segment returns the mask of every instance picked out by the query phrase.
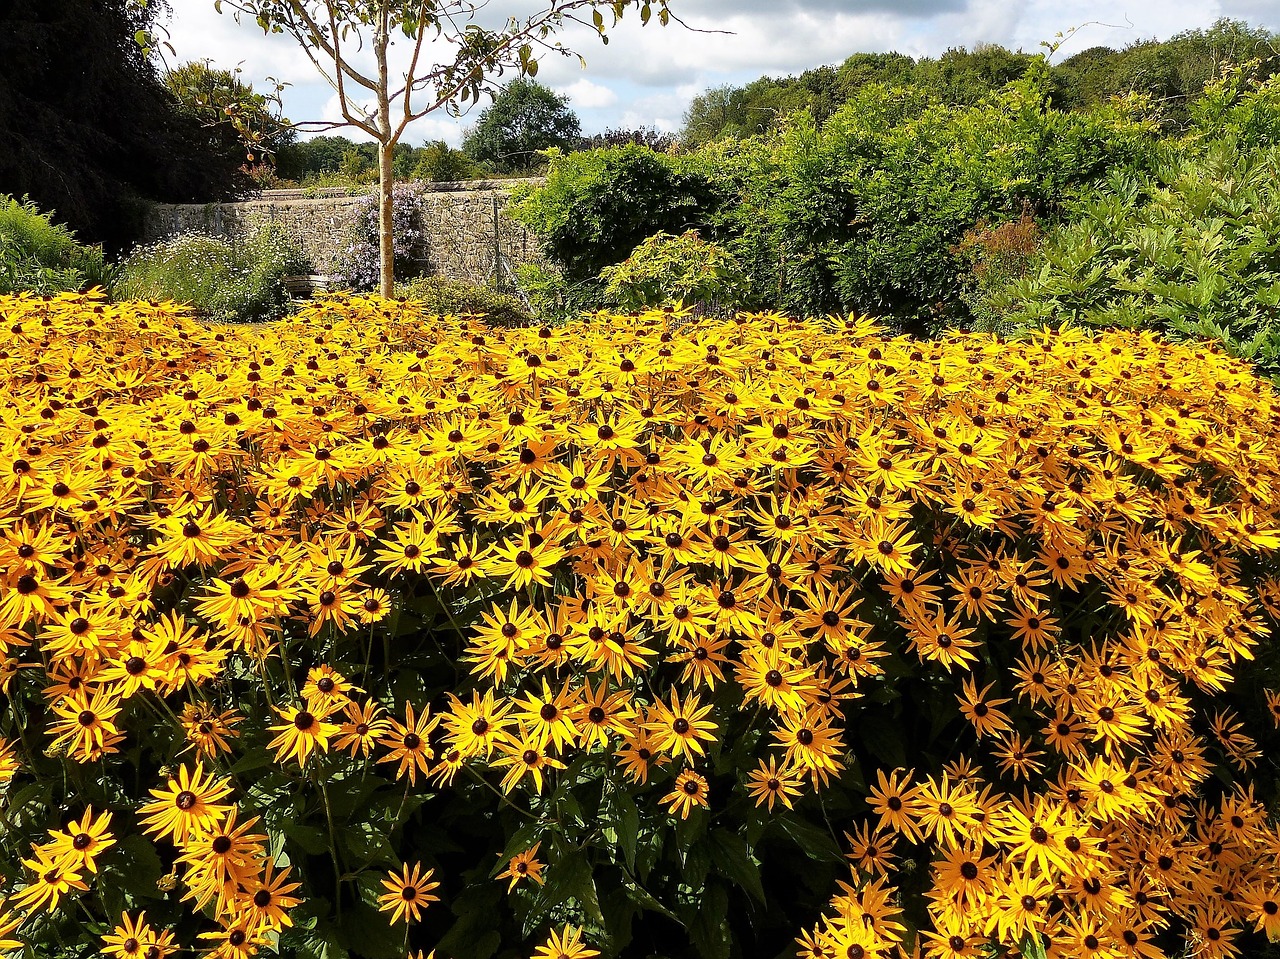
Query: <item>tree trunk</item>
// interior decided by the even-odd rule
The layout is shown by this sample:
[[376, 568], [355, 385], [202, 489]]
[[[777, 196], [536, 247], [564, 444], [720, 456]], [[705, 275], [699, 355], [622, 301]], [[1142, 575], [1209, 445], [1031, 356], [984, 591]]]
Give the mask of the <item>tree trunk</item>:
[[383, 143], [379, 145], [379, 217], [380, 293], [384, 298], [393, 296], [394, 272], [394, 251], [392, 190], [394, 178], [392, 162], [393, 152], [393, 144]]
[[379, 132], [379, 219], [380, 295], [388, 298], [393, 295], [394, 275], [394, 251], [392, 190], [394, 177], [392, 158], [398, 136], [392, 129], [390, 112], [388, 50], [390, 39], [390, 2], [380, 0], [374, 40], [374, 52], [377, 64], [377, 128]]

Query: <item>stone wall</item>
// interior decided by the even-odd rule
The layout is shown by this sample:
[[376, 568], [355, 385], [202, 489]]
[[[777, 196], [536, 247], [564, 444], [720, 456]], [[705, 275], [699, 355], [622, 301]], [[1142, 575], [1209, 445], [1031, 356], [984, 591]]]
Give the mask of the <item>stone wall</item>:
[[[510, 268], [542, 259], [536, 238], [525, 227], [502, 214], [514, 187], [531, 181], [499, 181], [411, 184], [416, 196], [417, 218], [426, 240], [421, 255], [422, 272], [478, 284], [494, 277], [496, 246]], [[182, 233], [197, 231], [232, 238], [249, 235], [265, 222], [283, 231], [304, 250], [316, 273], [331, 273], [358, 234], [357, 221], [361, 207], [368, 205], [370, 194], [352, 195], [326, 191], [315, 197], [298, 190], [264, 191], [257, 199], [241, 202], [200, 205], [152, 205], [147, 218], [145, 240], [151, 242]], [[497, 211], [497, 241], [495, 245], [495, 202]]]

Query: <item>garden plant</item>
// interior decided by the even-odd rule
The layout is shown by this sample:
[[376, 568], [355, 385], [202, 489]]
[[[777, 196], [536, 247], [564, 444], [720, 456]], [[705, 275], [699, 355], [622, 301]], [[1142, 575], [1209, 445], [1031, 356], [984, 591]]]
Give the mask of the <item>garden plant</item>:
[[378, 297], [324, 297], [269, 329], [201, 324], [180, 306], [66, 294], [0, 298], [6, 334], [0, 369], [0, 947], [34, 959], [213, 957], [580, 957], [1126, 957], [1261, 955], [1280, 930], [1280, 835], [1275, 824], [1277, 681], [1271, 631], [1280, 608], [1280, 400], [1245, 364], [1208, 345], [1168, 345], [1148, 333], [1056, 331], [1015, 343], [978, 333], [917, 342], [857, 317], [801, 321], [770, 313], [701, 320], [670, 310], [588, 316], [566, 326], [498, 328]]

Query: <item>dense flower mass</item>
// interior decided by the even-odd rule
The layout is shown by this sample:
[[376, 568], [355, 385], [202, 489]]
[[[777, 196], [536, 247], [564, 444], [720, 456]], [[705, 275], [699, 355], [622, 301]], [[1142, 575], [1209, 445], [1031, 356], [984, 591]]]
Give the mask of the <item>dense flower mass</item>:
[[[1214, 350], [1167, 346], [1146, 335], [1055, 333], [1022, 344], [959, 334], [934, 343], [887, 337], [866, 319], [801, 322], [770, 314], [696, 323], [672, 311], [503, 331], [375, 298], [324, 298], [274, 327], [200, 326], [170, 304], [110, 304], [91, 296], [2, 298], [0, 449], [0, 790], [9, 825], [0, 835], [0, 950], [77, 938], [115, 957], [318, 955], [316, 941], [376, 958], [437, 946], [441, 955], [495, 954], [501, 932], [522, 929], [524, 955], [615, 955], [642, 934], [630, 917], [650, 913], [675, 928], [668, 955], [764, 929], [780, 837], [820, 863], [839, 832], [846, 859], [825, 913], [783, 914], [802, 957], [983, 956], [992, 944], [1068, 957], [1233, 956], [1280, 932], [1280, 836], [1270, 814], [1275, 781], [1262, 758], [1280, 711], [1267, 635], [1280, 606], [1280, 403], [1270, 387]], [[495, 834], [487, 862], [456, 865], [469, 813]], [[128, 880], [154, 861], [149, 885]]]

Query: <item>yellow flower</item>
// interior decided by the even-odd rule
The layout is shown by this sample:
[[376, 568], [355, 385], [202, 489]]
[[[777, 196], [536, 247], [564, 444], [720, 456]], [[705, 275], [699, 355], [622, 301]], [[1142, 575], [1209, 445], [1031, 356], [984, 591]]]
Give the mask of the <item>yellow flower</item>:
[[707, 808], [709, 787], [706, 778], [692, 769], [686, 769], [677, 776], [673, 789], [661, 799], [668, 804], [668, 811], [672, 814], [679, 812], [681, 819], [686, 819], [689, 813], [695, 806]]
[[526, 879], [541, 885], [546, 881], [542, 875], [543, 864], [536, 858], [540, 842], [532, 847], [519, 853], [510, 859], [506, 870], [498, 875], [497, 879], [509, 879], [508, 892], [512, 891], [519, 882]]
[[309, 703], [299, 707], [283, 707], [275, 710], [285, 722], [268, 728], [278, 734], [268, 743], [268, 748], [276, 750], [274, 759], [278, 764], [290, 759], [296, 760], [303, 767], [313, 750], [328, 751], [330, 740], [339, 733], [339, 726], [327, 720], [338, 707], [337, 703], [320, 703], [314, 705]]
[[582, 941], [582, 928], [566, 925], [558, 932], [552, 929], [546, 942], [537, 948], [532, 955], [532, 959], [587, 959], [600, 955], [599, 951], [587, 947]]
[[431, 881], [434, 871], [430, 869], [422, 870], [420, 862], [410, 866], [407, 862], [400, 873], [391, 870], [381, 884], [388, 891], [378, 896], [379, 910], [390, 915], [390, 922], [394, 924], [402, 919], [409, 925], [420, 920], [421, 913], [430, 903], [439, 901], [439, 897], [432, 895], [431, 891], [439, 887], [439, 883]]

